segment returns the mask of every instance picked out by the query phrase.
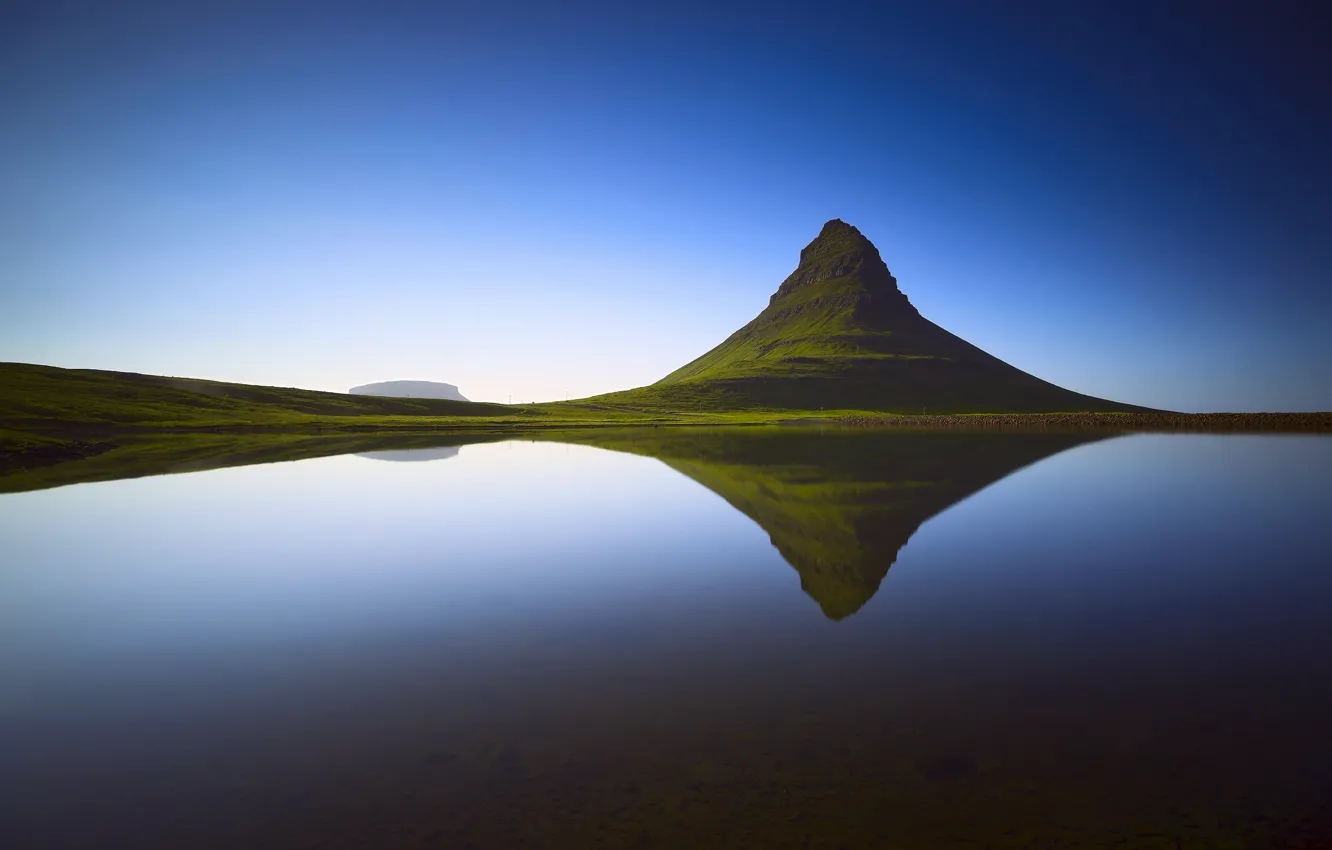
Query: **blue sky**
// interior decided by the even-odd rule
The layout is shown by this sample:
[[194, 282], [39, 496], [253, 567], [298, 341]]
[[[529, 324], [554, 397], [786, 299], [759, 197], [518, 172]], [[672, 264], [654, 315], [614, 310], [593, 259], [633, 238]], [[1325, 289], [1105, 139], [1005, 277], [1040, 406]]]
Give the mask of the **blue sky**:
[[1017, 14], [990, 3], [762, 4], [433, 3], [191, 4], [8, 3], [0, 17], [0, 359], [338, 390], [369, 381], [408, 378], [455, 382], [471, 399], [528, 401], [575, 397], [650, 383], [705, 351], [756, 314], [827, 218], [846, 219], [874, 240], [904, 291], [928, 318], [1021, 368], [1077, 391], [1177, 410], [1332, 409], [1332, 172], [1332, 97], [1322, 56], [1326, 31], [1292, 8], [1259, 16], [1218, 3], [1029, 3]]

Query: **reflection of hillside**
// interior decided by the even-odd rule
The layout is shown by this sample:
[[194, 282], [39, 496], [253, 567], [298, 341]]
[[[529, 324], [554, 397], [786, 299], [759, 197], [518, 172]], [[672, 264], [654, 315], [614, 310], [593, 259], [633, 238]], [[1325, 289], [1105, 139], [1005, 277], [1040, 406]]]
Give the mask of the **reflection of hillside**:
[[856, 612], [873, 596], [899, 551], [923, 522], [977, 491], [1023, 467], [1068, 448], [1100, 439], [1086, 434], [841, 431], [828, 433], [803, 429], [662, 431], [585, 435], [577, 442], [652, 456], [709, 488], [764, 529], [779, 552], [799, 573], [802, 587], [831, 619], [841, 619]]
[[65, 485], [297, 460], [356, 453], [404, 455], [414, 451], [437, 452], [434, 457], [452, 456], [460, 445], [503, 440], [510, 435], [502, 433], [356, 434], [316, 435], [293, 433], [216, 434], [206, 433], [150, 434], [127, 440], [106, 452], [93, 457], [0, 476], [0, 493], [43, 489]]

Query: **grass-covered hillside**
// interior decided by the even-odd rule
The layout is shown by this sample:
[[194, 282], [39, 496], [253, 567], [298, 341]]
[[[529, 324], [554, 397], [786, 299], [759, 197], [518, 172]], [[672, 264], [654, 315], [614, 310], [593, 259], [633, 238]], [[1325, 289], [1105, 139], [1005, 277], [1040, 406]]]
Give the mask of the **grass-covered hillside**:
[[0, 423], [51, 422], [102, 423], [113, 426], [253, 422], [257, 424], [352, 416], [516, 416], [520, 410], [501, 405], [439, 400], [388, 398], [85, 369], [68, 369], [28, 364], [0, 363]]
[[665, 411], [589, 402], [512, 405], [431, 399], [388, 398], [85, 369], [68, 369], [30, 364], [0, 363], [0, 467], [25, 466], [84, 456], [94, 450], [78, 443], [116, 441], [122, 436], [161, 431], [284, 431], [310, 433], [494, 428], [527, 429], [636, 424], [715, 424], [777, 421], [782, 415], [772, 411], [743, 414], [691, 410]]
[[589, 420], [630, 421], [645, 418], [644, 414], [586, 405], [509, 405], [433, 399], [388, 398], [85, 369], [68, 369], [30, 364], [0, 363], [0, 433], [26, 433], [33, 442], [66, 434], [112, 433], [150, 429], [255, 428], [346, 429], [459, 427], [477, 425], [538, 426], [565, 423], [578, 425]]

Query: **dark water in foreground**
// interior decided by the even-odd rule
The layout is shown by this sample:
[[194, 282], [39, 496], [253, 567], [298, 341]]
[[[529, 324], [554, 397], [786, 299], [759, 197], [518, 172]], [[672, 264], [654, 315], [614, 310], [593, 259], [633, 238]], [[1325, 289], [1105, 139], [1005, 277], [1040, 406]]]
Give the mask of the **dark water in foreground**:
[[0, 843], [4, 848], [685, 847], [1332, 847], [1332, 439], [1317, 437], [872, 434], [662, 432], [588, 438], [624, 451], [548, 442], [495, 442], [391, 456], [378, 452], [0, 495]]

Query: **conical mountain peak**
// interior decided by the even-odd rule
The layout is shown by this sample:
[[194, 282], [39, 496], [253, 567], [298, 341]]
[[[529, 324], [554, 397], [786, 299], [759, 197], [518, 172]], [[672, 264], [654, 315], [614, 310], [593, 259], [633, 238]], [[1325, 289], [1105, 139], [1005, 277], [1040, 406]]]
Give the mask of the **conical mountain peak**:
[[798, 267], [782, 282], [764, 310], [717, 346], [649, 387], [603, 398], [671, 406], [706, 404], [712, 409], [861, 410], [919, 413], [966, 412], [1115, 411], [1137, 408], [1068, 391], [1011, 366], [923, 318], [901, 290], [873, 243], [851, 224], [833, 218], [801, 252]]
[[773, 297], [774, 301], [809, 285], [846, 278], [849, 282], [859, 283], [867, 292], [886, 291], [898, 292], [897, 282], [888, 269], [874, 244], [855, 227], [839, 219], [832, 219], [825, 224], [817, 237], [801, 250], [799, 266], [782, 284]]

